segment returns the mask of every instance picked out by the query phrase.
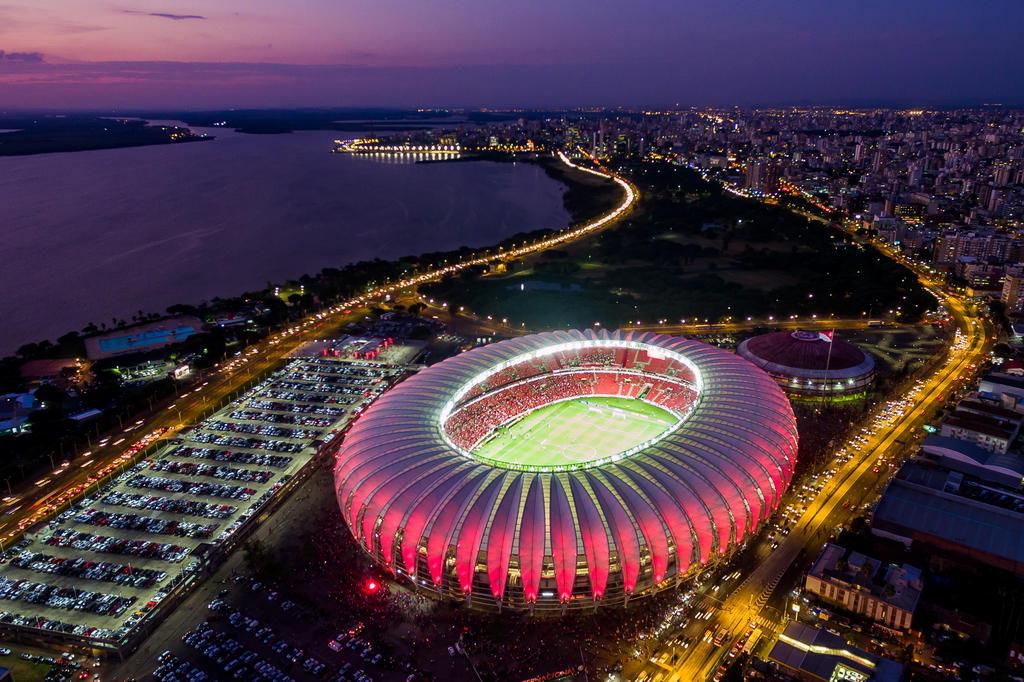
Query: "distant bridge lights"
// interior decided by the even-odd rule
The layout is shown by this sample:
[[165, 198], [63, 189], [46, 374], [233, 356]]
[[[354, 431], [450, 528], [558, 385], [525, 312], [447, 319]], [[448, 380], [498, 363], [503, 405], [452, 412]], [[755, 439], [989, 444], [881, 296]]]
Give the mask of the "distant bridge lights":
[[463, 151], [462, 146], [457, 144], [431, 145], [415, 145], [410, 143], [390, 144], [373, 138], [369, 139], [335, 140], [334, 151], [340, 153], [363, 154], [431, 155], [460, 155]]

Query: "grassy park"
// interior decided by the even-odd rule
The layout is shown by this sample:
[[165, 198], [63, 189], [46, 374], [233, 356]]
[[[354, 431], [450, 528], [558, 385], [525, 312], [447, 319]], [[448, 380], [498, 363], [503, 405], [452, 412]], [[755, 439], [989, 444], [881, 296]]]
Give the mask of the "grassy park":
[[461, 306], [479, 315], [490, 315], [535, 329], [588, 327], [599, 321], [606, 328], [660, 320], [710, 320], [799, 316], [875, 317], [912, 322], [935, 303], [910, 272], [842, 234], [778, 206], [733, 196], [689, 169], [665, 163], [639, 165], [624, 171], [642, 191], [638, 209], [615, 227], [569, 246], [481, 272], [468, 272], [422, 288], [425, 295]]

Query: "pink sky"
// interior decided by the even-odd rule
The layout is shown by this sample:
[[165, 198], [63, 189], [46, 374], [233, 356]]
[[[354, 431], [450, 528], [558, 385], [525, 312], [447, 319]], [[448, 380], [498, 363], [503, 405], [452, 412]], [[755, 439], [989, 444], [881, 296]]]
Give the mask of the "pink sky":
[[1024, 62], [1018, 55], [1019, 28], [1024, 22], [1024, 1], [909, 0], [839, 3], [816, 0], [728, 0], [287, 0], [0, 0], [0, 107], [173, 108], [249, 106], [526, 106], [900, 102], [910, 104], [948, 104], [987, 101], [1024, 102]]
[[[155, 61], [262, 62], [312, 64], [367, 63], [377, 66], [429, 62], [433, 65], [487, 61], [516, 54], [516, 62], [563, 56], [585, 39], [570, 30], [572, 14], [544, 16], [542, 3], [531, 0], [519, 3], [415, 0], [228, 0], [183, 2], [125, 0], [106, 2], [91, 0], [0, 0], [0, 48], [9, 52], [42, 52], [49, 61]], [[552, 45], [547, 37], [541, 38], [530, 26], [541, 26], [546, 35], [555, 24], [566, 30], [566, 38]]]

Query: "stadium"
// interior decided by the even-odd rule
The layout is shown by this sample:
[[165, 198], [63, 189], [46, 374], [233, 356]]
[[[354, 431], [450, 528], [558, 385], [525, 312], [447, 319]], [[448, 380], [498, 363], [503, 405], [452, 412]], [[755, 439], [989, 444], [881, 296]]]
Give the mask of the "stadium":
[[737, 353], [773, 376], [786, 393], [795, 398], [838, 400], [864, 397], [872, 385], [875, 374], [875, 362], [871, 355], [852, 344], [836, 339], [833, 335], [808, 331], [779, 331], [764, 334], [744, 340], [737, 349]]
[[528, 609], [539, 613], [618, 604], [678, 583], [690, 573], [732, 551], [755, 532], [777, 506], [792, 477], [797, 451], [796, 418], [786, 397], [770, 376], [736, 355], [696, 341], [651, 333], [558, 331], [517, 338], [472, 350], [419, 372], [385, 394], [355, 423], [336, 453], [335, 486], [342, 515], [356, 540], [378, 565], [430, 593], [468, 601], [472, 607]]

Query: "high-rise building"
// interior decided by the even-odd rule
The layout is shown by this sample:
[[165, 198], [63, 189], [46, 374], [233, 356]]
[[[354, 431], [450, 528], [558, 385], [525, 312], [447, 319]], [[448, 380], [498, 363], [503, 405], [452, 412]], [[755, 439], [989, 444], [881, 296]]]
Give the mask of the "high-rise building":
[[986, 207], [989, 212], [993, 214], [998, 213], [1003, 203], [1003, 195], [1004, 191], [1001, 189], [993, 189], [991, 193]]
[[892, 212], [894, 216], [908, 223], [915, 224], [920, 224], [924, 216], [926, 206], [916, 203], [901, 202], [894, 204]]
[[872, 164], [872, 172], [877, 173], [881, 168], [883, 161], [883, 149], [877, 149], [873, 155]]
[[968, 231], [964, 230], [947, 232], [940, 236], [936, 241], [933, 253], [933, 261], [938, 264], [948, 264], [953, 263], [962, 257], [970, 257], [995, 263], [1005, 262], [1010, 253], [1013, 241], [1010, 237], [990, 230]]
[[955, 262], [957, 258], [957, 246], [958, 232], [945, 232], [936, 239], [933, 251], [933, 261], [937, 264], [949, 264]]
[[1008, 311], [1016, 312], [1021, 310], [1024, 305], [1024, 266], [1018, 265], [1007, 269], [1004, 278], [1001, 299]]
[[1009, 184], [1013, 178], [1014, 173], [1014, 169], [1011, 165], [1003, 165], [996, 167], [993, 176], [993, 183], [997, 186], [1005, 186]]
[[777, 163], [769, 159], [758, 159], [751, 162], [747, 168], [745, 180], [745, 188], [752, 189], [768, 194], [778, 191], [779, 169]]
[[912, 163], [908, 170], [908, 183], [913, 189], [921, 186], [923, 182], [923, 166], [919, 163]]

